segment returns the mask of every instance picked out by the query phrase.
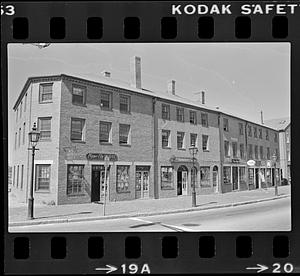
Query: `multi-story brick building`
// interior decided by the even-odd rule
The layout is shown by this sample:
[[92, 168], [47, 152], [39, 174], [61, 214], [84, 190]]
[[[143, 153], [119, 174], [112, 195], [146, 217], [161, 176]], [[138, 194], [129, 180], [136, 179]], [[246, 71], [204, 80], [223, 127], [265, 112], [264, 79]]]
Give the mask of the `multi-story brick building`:
[[291, 127], [290, 118], [278, 118], [280, 119], [276, 119], [265, 121], [265, 124], [279, 131], [279, 140], [280, 162], [281, 172], [282, 178], [287, 180], [290, 184], [291, 182], [291, 169], [290, 171], [291, 163]]
[[[35, 159], [34, 192], [35, 201], [57, 204], [79, 203], [103, 200], [105, 180], [105, 155], [110, 158], [106, 176], [109, 200], [128, 200], [140, 198], [157, 198], [187, 195], [191, 193], [191, 183], [194, 176], [197, 194], [257, 188], [262, 187], [270, 173], [266, 162], [274, 151], [278, 150], [278, 142], [271, 140], [276, 130], [249, 122], [209, 107], [205, 103], [205, 95], [202, 91], [200, 101], [192, 101], [178, 96], [175, 87], [175, 81], [171, 81], [168, 86], [168, 93], [156, 92], [143, 89], [141, 82], [141, 67], [140, 58], [136, 57], [131, 62], [132, 74], [131, 86], [114, 81], [107, 72], [104, 78], [81, 78], [64, 74], [52, 76], [33, 77], [28, 79], [14, 106], [15, 116], [15, 136], [13, 168], [13, 192], [23, 201], [27, 200], [31, 176], [31, 154], [28, 133], [35, 121], [41, 135]], [[250, 144], [262, 148], [262, 156], [252, 156]], [[189, 150], [189, 146], [196, 146], [198, 150], [194, 164]], [[245, 162], [250, 159], [257, 160], [255, 168], [249, 168]], [[261, 129], [264, 136], [269, 133], [270, 140], [259, 138]], [[250, 125], [258, 134], [250, 134]]]

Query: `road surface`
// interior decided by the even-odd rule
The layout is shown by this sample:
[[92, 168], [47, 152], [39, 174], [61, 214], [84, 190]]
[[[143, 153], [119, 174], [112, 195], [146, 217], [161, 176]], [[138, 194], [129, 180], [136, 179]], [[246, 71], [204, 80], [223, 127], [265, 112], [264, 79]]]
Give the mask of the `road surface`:
[[275, 200], [243, 205], [234, 207], [230, 207], [183, 213], [141, 217], [133, 217], [127, 218], [92, 221], [75, 222], [26, 226], [10, 227], [8, 232], [113, 232], [140, 232], [155, 231], [159, 232], [166, 231], [260, 231], [289, 231], [291, 228], [291, 212], [290, 197]]

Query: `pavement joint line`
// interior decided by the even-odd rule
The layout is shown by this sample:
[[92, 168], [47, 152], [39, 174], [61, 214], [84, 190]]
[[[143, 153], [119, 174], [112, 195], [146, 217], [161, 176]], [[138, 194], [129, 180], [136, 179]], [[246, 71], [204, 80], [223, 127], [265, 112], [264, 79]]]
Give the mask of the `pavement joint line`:
[[157, 215], [172, 214], [188, 212], [195, 211], [202, 211], [221, 208], [232, 207], [249, 204], [275, 200], [289, 197], [292, 195], [288, 194], [289, 195], [280, 195], [276, 197], [272, 197], [260, 199], [245, 201], [233, 203], [229, 203], [221, 204], [213, 206], [190, 208], [183, 209], [179, 209], [164, 211], [153, 212], [137, 213], [119, 214], [107, 216], [95, 217], [77, 218], [55, 219], [50, 220], [30, 221], [26, 221], [10, 222], [8, 226], [10, 227], [27, 226], [45, 224], [63, 223], [74, 222], [91, 221], [104, 220], [117, 219], [135, 217], [155, 216]]

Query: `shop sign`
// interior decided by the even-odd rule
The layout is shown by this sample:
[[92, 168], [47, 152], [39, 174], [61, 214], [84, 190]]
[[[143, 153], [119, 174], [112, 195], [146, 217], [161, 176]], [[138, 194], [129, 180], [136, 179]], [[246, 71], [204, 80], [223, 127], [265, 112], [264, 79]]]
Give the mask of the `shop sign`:
[[88, 153], [86, 156], [86, 157], [88, 160], [99, 161], [105, 161], [105, 157], [108, 157], [110, 162], [113, 162], [118, 161], [118, 158], [116, 154], [97, 153]]
[[241, 162], [240, 161], [239, 159], [238, 159], [232, 159], [231, 162], [236, 164]]
[[267, 168], [271, 168], [272, 164], [272, 163], [269, 159], [267, 162]]
[[266, 161], [261, 161], [261, 166], [266, 166]]
[[255, 165], [255, 161], [253, 160], [248, 160], [247, 163], [248, 166], [254, 166]]

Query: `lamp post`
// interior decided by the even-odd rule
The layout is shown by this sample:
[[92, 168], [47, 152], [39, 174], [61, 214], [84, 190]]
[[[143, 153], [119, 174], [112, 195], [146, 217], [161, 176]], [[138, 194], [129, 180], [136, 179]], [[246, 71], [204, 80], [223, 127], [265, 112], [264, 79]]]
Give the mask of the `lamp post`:
[[109, 166], [109, 162], [110, 160], [108, 156], [106, 155], [104, 159], [105, 174], [104, 175], [104, 199], [103, 212], [103, 216], [105, 216], [106, 199], [107, 187], [107, 171]]
[[[192, 181], [192, 207], [196, 207], [196, 198], [195, 181], [195, 156], [198, 152], [198, 148], [193, 145], [189, 149], [191, 156], [192, 154], [192, 158], [193, 166], [191, 171]], [[194, 170], [194, 174], [193, 172]]]
[[29, 139], [31, 146], [32, 147], [27, 150], [32, 150], [32, 165], [31, 180], [30, 191], [28, 201], [28, 219], [33, 219], [34, 201], [33, 194], [34, 176], [34, 163], [35, 151], [39, 149], [36, 149], [37, 142], [39, 141], [40, 133], [37, 131], [36, 124], [35, 122], [33, 125], [32, 131], [29, 132]]
[[278, 196], [278, 189], [277, 178], [276, 167], [277, 155], [274, 153], [272, 157], [272, 160], [274, 164], [274, 168], [275, 178], [274, 176], [275, 182], [275, 196]]

